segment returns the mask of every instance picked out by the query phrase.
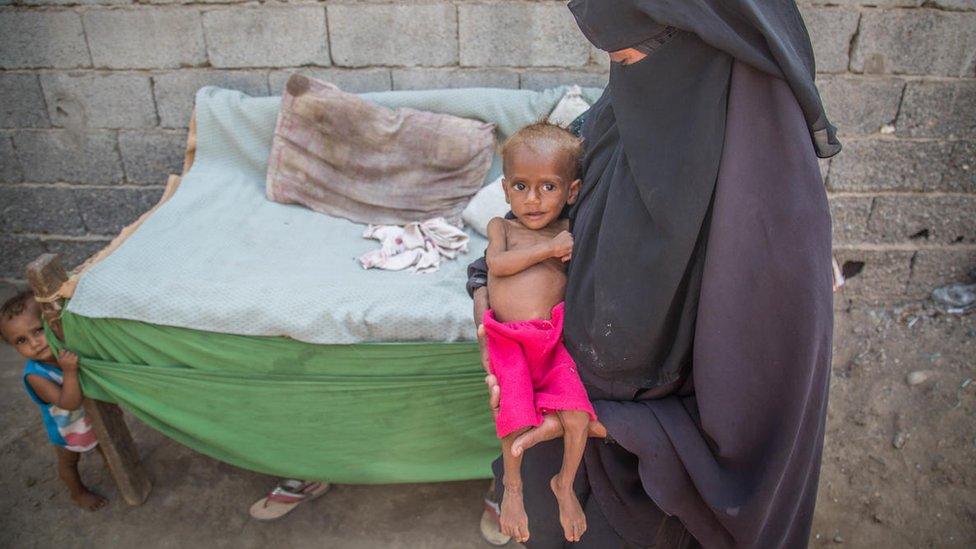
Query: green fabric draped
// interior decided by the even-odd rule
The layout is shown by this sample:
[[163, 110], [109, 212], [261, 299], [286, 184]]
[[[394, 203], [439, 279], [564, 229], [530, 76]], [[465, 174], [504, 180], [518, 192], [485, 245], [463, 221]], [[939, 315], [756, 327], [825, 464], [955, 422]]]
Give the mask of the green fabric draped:
[[199, 452], [237, 466], [274, 475], [348, 483], [430, 482], [490, 477], [490, 463], [500, 452], [486, 398], [478, 349], [476, 343], [390, 343], [343, 345], [315, 345], [280, 337], [237, 336], [114, 319], [96, 319], [63, 312], [62, 323], [67, 346], [81, 357], [82, 386], [87, 397], [113, 402], [171, 438]]

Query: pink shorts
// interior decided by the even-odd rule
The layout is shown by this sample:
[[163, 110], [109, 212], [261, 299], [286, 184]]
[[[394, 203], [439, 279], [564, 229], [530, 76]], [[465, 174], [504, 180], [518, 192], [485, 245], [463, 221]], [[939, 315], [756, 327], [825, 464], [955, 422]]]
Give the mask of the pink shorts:
[[540, 425], [546, 411], [567, 410], [585, 411], [593, 421], [596, 416], [572, 359], [564, 347], [562, 337], [564, 304], [560, 303], [552, 309], [550, 320], [534, 320], [503, 323], [496, 321], [491, 310], [486, 311], [483, 319], [487, 340], [491, 370], [497, 379], [500, 389], [500, 408], [496, 421], [496, 429], [499, 439], [525, 427]]

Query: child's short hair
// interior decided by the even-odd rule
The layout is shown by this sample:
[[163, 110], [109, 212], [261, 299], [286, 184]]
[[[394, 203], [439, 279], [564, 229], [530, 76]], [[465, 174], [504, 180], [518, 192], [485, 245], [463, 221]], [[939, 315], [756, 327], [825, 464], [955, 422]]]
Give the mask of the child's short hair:
[[33, 293], [29, 290], [25, 290], [18, 293], [4, 302], [0, 307], [0, 337], [6, 342], [6, 337], [2, 329], [4, 324], [8, 321], [24, 312], [28, 307], [33, 299]]
[[556, 125], [542, 120], [522, 128], [509, 137], [502, 146], [501, 153], [503, 164], [503, 171], [507, 171], [509, 156], [513, 150], [525, 146], [541, 154], [554, 153], [564, 155], [568, 167], [572, 172], [574, 176], [578, 173], [583, 154], [582, 140], [568, 130]]

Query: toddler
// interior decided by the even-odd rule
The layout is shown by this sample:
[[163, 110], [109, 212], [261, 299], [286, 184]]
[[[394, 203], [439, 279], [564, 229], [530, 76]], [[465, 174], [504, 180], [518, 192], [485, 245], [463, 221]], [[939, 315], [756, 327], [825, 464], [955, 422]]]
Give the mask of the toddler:
[[500, 390], [500, 406], [496, 421], [497, 435], [503, 440], [504, 486], [500, 520], [502, 531], [520, 541], [529, 539], [528, 521], [522, 499], [520, 468], [522, 454], [511, 450], [516, 437], [531, 427], [541, 425], [544, 415], [556, 414], [564, 429], [564, 451], [562, 467], [550, 484], [558, 503], [560, 522], [567, 541], [578, 541], [586, 528], [585, 516], [573, 490], [573, 482], [583, 455], [589, 421], [597, 419], [572, 360], [562, 342], [563, 304], [566, 283], [565, 264], [571, 257], [573, 243], [567, 220], [559, 218], [563, 208], [575, 201], [581, 185], [577, 175], [582, 143], [570, 132], [549, 123], [536, 123], [517, 132], [503, 145], [503, 189], [515, 219], [493, 218], [488, 225], [489, 244], [487, 249], [489, 309], [485, 312], [484, 325], [492, 375], [496, 376]]
[[78, 357], [73, 353], [63, 350], [56, 359], [47, 343], [41, 320], [40, 308], [29, 292], [22, 292], [5, 302], [0, 309], [0, 336], [27, 360], [23, 374], [25, 387], [30, 397], [38, 406], [49, 438], [57, 454], [59, 476], [69, 489], [72, 500], [80, 507], [92, 511], [99, 509], [107, 503], [106, 499], [88, 490], [81, 481], [78, 469], [80, 454], [96, 447], [97, 443], [90, 421], [81, 408], [83, 397], [78, 377]]

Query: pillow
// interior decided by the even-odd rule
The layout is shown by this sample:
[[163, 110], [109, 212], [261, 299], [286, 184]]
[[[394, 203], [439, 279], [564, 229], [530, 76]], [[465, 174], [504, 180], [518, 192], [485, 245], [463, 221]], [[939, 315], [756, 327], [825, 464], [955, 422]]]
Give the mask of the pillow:
[[547, 118], [547, 122], [567, 128], [582, 114], [588, 110], [590, 106], [582, 96], [582, 89], [577, 84], [569, 87], [559, 102]]
[[339, 90], [336, 86], [301, 75], [292, 75], [287, 83], [272, 142], [266, 185], [267, 198], [276, 202], [301, 204], [313, 210], [360, 223], [398, 225], [440, 217], [460, 226], [462, 209], [480, 188], [489, 169], [494, 151], [494, 125], [453, 116], [402, 108], [391, 110]]
[[486, 185], [476, 193], [462, 213], [463, 222], [482, 235], [487, 237], [487, 226], [490, 220], [495, 217], [504, 217], [510, 209], [510, 205], [506, 202], [502, 185], [502, 176]]

